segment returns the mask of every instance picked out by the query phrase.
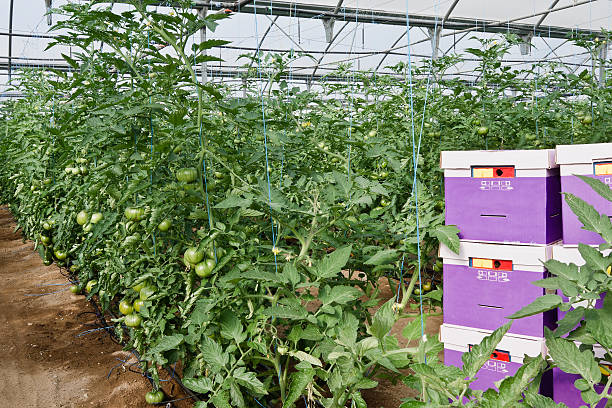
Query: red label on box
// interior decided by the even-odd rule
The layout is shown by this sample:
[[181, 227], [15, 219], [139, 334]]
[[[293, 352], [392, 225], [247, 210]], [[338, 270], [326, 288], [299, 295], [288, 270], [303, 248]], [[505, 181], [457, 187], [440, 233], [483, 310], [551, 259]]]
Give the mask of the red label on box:
[[[496, 350], [491, 354], [490, 359], [493, 360], [507, 362], [511, 362], [511, 357], [509, 352], [500, 350]], [[471, 351], [473, 346], [474, 345], [469, 345], [469, 350]]]
[[513, 166], [501, 166], [497, 167], [477, 166], [472, 166], [472, 178], [515, 178], [515, 170]]
[[510, 271], [513, 270], [513, 262], [510, 260], [500, 260], [480, 258], [475, 258], [469, 257], [469, 263], [470, 267], [475, 268], [481, 269], [500, 270], [506, 270]]

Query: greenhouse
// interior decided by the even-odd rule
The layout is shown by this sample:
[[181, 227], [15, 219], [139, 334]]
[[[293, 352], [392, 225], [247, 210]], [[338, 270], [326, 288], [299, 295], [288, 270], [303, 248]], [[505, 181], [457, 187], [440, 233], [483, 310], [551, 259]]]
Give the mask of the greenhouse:
[[612, 288], [612, 81], [611, 74], [612, 0], [484, 1], [480, 0], [308, 0], [302, 1], [210, 0], [0, 0], [0, 172], [0, 321], [2, 325], [0, 391], [7, 407], [44, 407], [308, 408], [519, 407], [603, 408], [612, 405], [612, 303], [605, 296]]

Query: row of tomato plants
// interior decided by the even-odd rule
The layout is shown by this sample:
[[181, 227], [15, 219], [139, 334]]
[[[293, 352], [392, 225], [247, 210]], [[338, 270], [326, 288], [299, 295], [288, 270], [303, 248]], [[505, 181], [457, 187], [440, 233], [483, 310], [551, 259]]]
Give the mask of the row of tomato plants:
[[[418, 350], [406, 349], [388, 331], [399, 317], [412, 315], [407, 306], [417, 283], [425, 291], [432, 289], [429, 282], [441, 271], [435, 255], [439, 239], [456, 248], [456, 228], [444, 226], [441, 175], [437, 167], [438, 150], [489, 147], [540, 147], [571, 140], [596, 141], [605, 136], [603, 124], [608, 120], [607, 90], [600, 90], [589, 75], [569, 77], [553, 72], [557, 84], [587, 83], [591, 103], [568, 101], [555, 91], [540, 97], [539, 105], [529, 101], [530, 88], [495, 64], [512, 43], [483, 44], [483, 74], [489, 85], [471, 88], [458, 81], [442, 87], [413, 87], [394, 76], [375, 78], [365, 74], [343, 87], [328, 85], [324, 95], [289, 88], [282, 79], [292, 56], [268, 56], [259, 61], [268, 83], [264, 90], [253, 88], [253, 97], [237, 98], [222, 84], [199, 84], [193, 64], [214, 60], [203, 51], [225, 43], [214, 39], [189, 48], [189, 35], [204, 26], [214, 30], [219, 15], [198, 19], [187, 2], [166, 15], [147, 9], [145, 2], [135, 2], [131, 11], [121, 13], [88, 2], [67, 5], [56, 12], [64, 16], [56, 27], [69, 29], [55, 41], [79, 51], [65, 60], [75, 69], [71, 72], [23, 72], [17, 90], [27, 96], [4, 104], [1, 113], [6, 131], [0, 146], [2, 200], [8, 203], [25, 235], [35, 240], [43, 259], [70, 269], [78, 283], [72, 290], [96, 297], [104, 308], [117, 314], [117, 335], [140, 354], [157, 385], [159, 367], [180, 362], [186, 386], [206, 396], [199, 406], [252, 406], [255, 399], [290, 407], [301, 397], [333, 408], [347, 405], [366, 406], [360, 390], [377, 386], [377, 377], [400, 378], [417, 389], [422, 389], [398, 370], [414, 363], [435, 361], [440, 345], [433, 339], [420, 345]], [[370, 308], [379, 305], [380, 277], [402, 278], [405, 273], [410, 280], [373, 316]], [[580, 118], [575, 127], [556, 119], [555, 106]], [[418, 325], [410, 324], [403, 333], [409, 341], [419, 337]], [[505, 89], [521, 87], [522, 97], [499, 98]], [[415, 201], [419, 202], [420, 242], [416, 237]], [[440, 301], [440, 290], [433, 290], [426, 298]], [[423, 282], [417, 281], [417, 268], [422, 267]], [[411, 136], [422, 139], [422, 152]], [[535, 135], [522, 130], [535, 127]], [[537, 128], [550, 131], [542, 137]]]

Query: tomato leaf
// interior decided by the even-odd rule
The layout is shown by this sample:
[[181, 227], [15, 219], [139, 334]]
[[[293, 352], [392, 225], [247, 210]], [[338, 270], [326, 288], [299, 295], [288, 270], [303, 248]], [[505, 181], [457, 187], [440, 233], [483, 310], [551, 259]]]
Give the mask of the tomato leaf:
[[154, 347], [149, 350], [149, 354], [153, 355], [154, 354], [164, 352], [170, 350], [176, 349], [184, 340], [183, 335], [179, 334], [174, 334], [176, 335], [166, 336], [162, 337]]
[[385, 249], [387, 250], [382, 250], [378, 252], [367, 260], [365, 262], [366, 265], [383, 265], [390, 264], [398, 260], [398, 251], [394, 249]]
[[463, 371], [466, 377], [473, 378], [481, 368], [490, 358], [492, 354], [503, 337], [511, 327], [511, 322], [504, 325], [482, 340], [481, 343], [473, 346], [472, 350], [462, 355], [463, 367]]
[[563, 303], [562, 299], [559, 295], [553, 294], [548, 294], [538, 298], [528, 305], [511, 315], [506, 318], [511, 319], [518, 319], [534, 315], [557, 308]]
[[239, 367], [234, 371], [232, 375], [235, 380], [241, 385], [247, 388], [253, 392], [257, 394], [263, 395], [267, 395], [267, 390], [263, 383], [259, 380], [254, 372], [246, 372], [246, 369], [243, 367]]
[[206, 377], [200, 377], [196, 378], [184, 378], [182, 381], [185, 386], [189, 389], [196, 392], [201, 393], [205, 393], [213, 391], [213, 387], [214, 387], [213, 383], [211, 379]]
[[550, 356], [554, 361], [555, 365], [565, 372], [571, 374], [578, 374], [588, 381], [592, 384], [598, 383], [601, 379], [601, 373], [598, 365], [594, 358], [593, 352], [589, 350], [580, 351], [574, 342], [554, 336], [550, 330], [546, 328], [545, 331], [546, 343]]
[[293, 407], [295, 403], [303, 393], [307, 386], [313, 381], [315, 373], [315, 369], [304, 369], [291, 374], [288, 391], [287, 395], [283, 404], [283, 408]]
[[460, 241], [458, 235], [460, 231], [456, 226], [452, 225], [441, 225], [430, 231], [430, 234], [437, 238], [441, 244], [443, 244], [449, 248], [453, 252], [458, 254], [460, 249]]
[[326, 255], [319, 263], [315, 269], [315, 272], [318, 278], [323, 279], [334, 277], [339, 274], [348, 261], [353, 246], [347, 246], [336, 250], [330, 254]]

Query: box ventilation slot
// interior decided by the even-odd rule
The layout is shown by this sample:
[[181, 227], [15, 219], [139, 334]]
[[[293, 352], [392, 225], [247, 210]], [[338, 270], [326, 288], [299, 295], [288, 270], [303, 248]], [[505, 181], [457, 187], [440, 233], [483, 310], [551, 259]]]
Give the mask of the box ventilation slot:
[[507, 215], [497, 214], [482, 214], [479, 216], [484, 217], [502, 218], [507, 218]]

